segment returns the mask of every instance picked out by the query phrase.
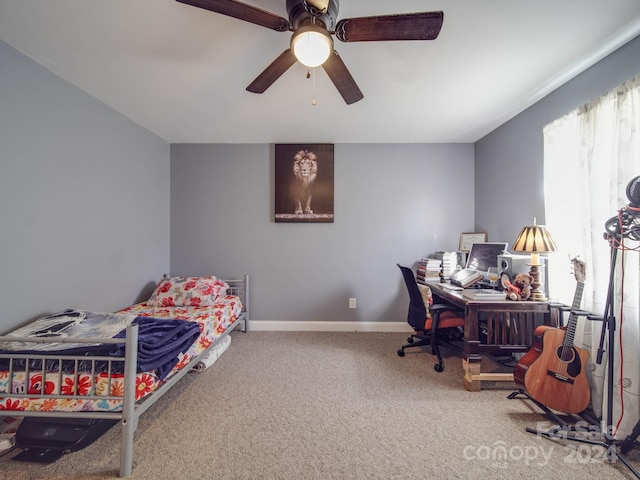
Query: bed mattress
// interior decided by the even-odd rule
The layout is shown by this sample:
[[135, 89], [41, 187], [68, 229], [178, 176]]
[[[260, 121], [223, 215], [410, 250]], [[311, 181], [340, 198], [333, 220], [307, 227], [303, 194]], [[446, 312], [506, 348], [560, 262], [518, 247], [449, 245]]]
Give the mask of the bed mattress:
[[[122, 409], [124, 386], [124, 377], [120, 361], [82, 362], [69, 360], [71, 367], [56, 360], [46, 360], [44, 370], [41, 363], [25, 372], [24, 366], [14, 361], [11, 373], [6, 362], [0, 363], [5, 368], [0, 368], [0, 410], [21, 411], [118, 411]], [[200, 307], [152, 307], [145, 303], [136, 304], [113, 314], [108, 314], [118, 329], [133, 321], [142, 325], [153, 325], [154, 333], [164, 320], [197, 326], [198, 333], [190, 341], [188, 348], [183, 348], [165, 371], [157, 368], [137, 372], [135, 396], [137, 401], [144, 398], [155, 390], [174, 374], [204, 352], [228, 329], [232, 327], [242, 312], [242, 304], [238, 296], [226, 295], [218, 298], [212, 306]], [[62, 350], [48, 350], [42, 354], [54, 356], [64, 354], [80, 346], [67, 341]], [[99, 328], [100, 333], [86, 331], [86, 337], [114, 337], [109, 329], [105, 330], [100, 322], [93, 321]], [[40, 333], [45, 336], [69, 334], [69, 326], [65, 325], [54, 332]], [[26, 326], [10, 334], [21, 336], [30, 331], [34, 334], [32, 327]], [[37, 397], [12, 397], [10, 393], [44, 394]], [[7, 353], [6, 345], [2, 345], [3, 353]], [[12, 391], [8, 392], [10, 383]], [[141, 348], [139, 344], [139, 359]]]

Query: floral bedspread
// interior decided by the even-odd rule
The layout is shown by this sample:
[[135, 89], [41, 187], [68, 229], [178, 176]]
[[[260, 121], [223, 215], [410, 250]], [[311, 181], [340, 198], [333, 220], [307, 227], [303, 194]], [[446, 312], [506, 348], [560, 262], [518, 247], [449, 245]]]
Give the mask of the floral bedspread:
[[[21, 398], [5, 396], [9, 390], [9, 371], [0, 371], [0, 411], [119, 411], [122, 407], [122, 397], [124, 390], [124, 377], [122, 373], [81, 371], [50, 371], [31, 370], [27, 379], [24, 371], [13, 371], [12, 393], [46, 394], [41, 397], [33, 398]], [[177, 371], [185, 367], [190, 361], [208, 348], [224, 331], [235, 323], [242, 310], [242, 305], [239, 297], [229, 295], [217, 298], [213, 306], [201, 307], [152, 307], [143, 302], [116, 312], [159, 319], [177, 319], [198, 322], [202, 334], [181, 357], [178, 363], [163, 381], [153, 372], [141, 372], [136, 375], [135, 400], [140, 400], [155, 390]], [[55, 397], [46, 395], [62, 395], [68, 398]]]

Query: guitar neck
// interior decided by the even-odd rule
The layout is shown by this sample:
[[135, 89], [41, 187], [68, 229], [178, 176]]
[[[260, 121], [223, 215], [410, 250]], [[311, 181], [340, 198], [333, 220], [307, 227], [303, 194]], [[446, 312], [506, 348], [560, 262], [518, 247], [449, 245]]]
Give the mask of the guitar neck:
[[582, 298], [584, 286], [584, 282], [577, 281], [577, 284], [571, 309], [564, 340], [562, 344], [569, 347], [573, 346], [577, 322], [577, 316], [576, 312], [580, 309]]

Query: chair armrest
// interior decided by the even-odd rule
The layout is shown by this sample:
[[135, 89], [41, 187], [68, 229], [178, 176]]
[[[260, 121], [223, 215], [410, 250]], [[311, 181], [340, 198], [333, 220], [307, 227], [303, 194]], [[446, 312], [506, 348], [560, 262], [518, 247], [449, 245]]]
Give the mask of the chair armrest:
[[449, 311], [453, 312], [462, 317], [465, 315], [463, 311], [456, 307], [452, 305], [448, 304], [434, 304], [429, 307], [429, 311], [433, 314], [439, 314], [444, 312]]

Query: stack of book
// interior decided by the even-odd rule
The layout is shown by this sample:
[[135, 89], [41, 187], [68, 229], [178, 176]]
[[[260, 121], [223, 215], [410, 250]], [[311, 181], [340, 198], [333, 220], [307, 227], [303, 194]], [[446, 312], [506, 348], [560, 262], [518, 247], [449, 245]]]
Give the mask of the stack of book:
[[442, 260], [434, 257], [424, 257], [419, 260], [416, 275], [416, 279], [418, 283], [424, 284], [429, 281], [439, 280]]
[[445, 279], [449, 279], [452, 274], [456, 271], [458, 263], [458, 256], [456, 252], [443, 252], [442, 259], [442, 267], [443, 275]]

